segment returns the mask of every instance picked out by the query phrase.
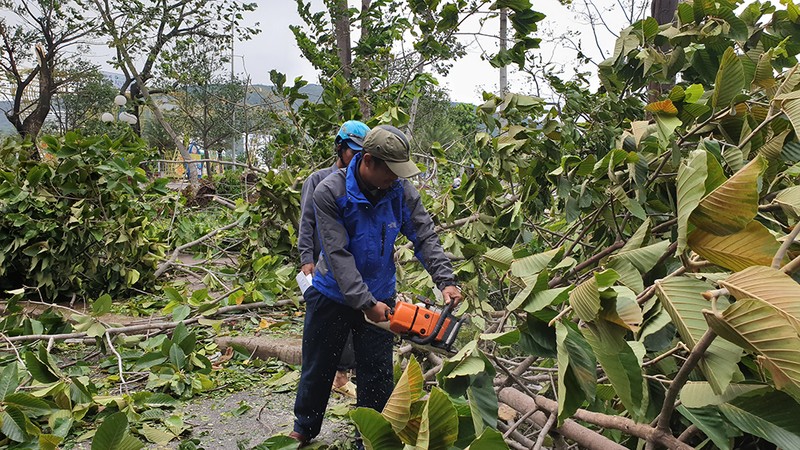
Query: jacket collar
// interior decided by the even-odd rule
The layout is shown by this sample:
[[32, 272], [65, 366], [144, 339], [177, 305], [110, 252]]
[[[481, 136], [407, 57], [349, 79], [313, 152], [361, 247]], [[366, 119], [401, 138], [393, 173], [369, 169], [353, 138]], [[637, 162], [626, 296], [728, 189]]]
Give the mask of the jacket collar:
[[[365, 196], [359, 187], [357, 182], [355, 173], [359, 162], [363, 156], [363, 152], [358, 152], [351, 161], [346, 170], [346, 190], [349, 197], [359, 202], [370, 203]], [[387, 193], [378, 203], [378, 206], [385, 201], [397, 197], [402, 191], [402, 184], [400, 179], [394, 182]]]

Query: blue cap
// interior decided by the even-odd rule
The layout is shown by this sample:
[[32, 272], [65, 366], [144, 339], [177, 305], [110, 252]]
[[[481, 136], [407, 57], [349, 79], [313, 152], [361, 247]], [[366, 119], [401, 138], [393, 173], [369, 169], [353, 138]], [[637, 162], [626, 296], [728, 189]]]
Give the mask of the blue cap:
[[342, 125], [339, 130], [335, 139], [337, 144], [345, 140], [347, 144], [351, 149], [359, 151], [363, 149], [363, 142], [370, 129], [365, 123], [354, 120], [349, 120]]

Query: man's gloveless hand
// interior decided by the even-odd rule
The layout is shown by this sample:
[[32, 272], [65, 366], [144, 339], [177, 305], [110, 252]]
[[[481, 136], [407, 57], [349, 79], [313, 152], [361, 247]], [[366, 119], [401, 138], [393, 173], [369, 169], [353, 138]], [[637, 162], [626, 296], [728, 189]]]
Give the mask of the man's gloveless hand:
[[386, 304], [382, 302], [377, 302], [373, 307], [368, 309], [364, 311], [367, 318], [371, 321], [376, 323], [388, 321], [388, 315], [390, 311], [390, 307]]
[[455, 308], [463, 298], [463, 296], [460, 289], [454, 285], [450, 285], [445, 287], [442, 291], [442, 293], [445, 304], [450, 304], [452, 301], [452, 308]]

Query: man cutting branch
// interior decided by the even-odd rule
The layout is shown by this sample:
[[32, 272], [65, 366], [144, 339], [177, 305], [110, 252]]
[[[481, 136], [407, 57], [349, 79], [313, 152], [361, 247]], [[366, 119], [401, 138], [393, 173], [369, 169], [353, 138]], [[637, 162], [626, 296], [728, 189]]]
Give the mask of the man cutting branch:
[[393, 334], [367, 323], [364, 316], [375, 322], [386, 322], [390, 308], [394, 306], [396, 290], [396, 270], [393, 257], [395, 241], [401, 232], [413, 243], [416, 255], [441, 291], [446, 302], [455, 305], [463, 298], [456, 284], [451, 263], [443, 251], [429, 214], [425, 209], [416, 188], [405, 179], [421, 172], [410, 159], [410, 147], [406, 136], [396, 127], [381, 125], [371, 130], [364, 140], [363, 151], [355, 156], [345, 171], [334, 172], [317, 186], [313, 198], [317, 229], [321, 250], [315, 269], [312, 286], [305, 291], [306, 309], [303, 337], [302, 371], [295, 406], [295, 425], [291, 436], [304, 444], [319, 433], [337, 363], [348, 333], [352, 332], [358, 375], [357, 406], [382, 410], [393, 389], [392, 352]]

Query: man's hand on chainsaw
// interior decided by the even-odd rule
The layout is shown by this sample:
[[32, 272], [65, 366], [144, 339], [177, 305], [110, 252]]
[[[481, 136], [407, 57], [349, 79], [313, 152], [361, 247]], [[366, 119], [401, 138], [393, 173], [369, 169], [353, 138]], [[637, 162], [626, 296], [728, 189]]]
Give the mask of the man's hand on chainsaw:
[[445, 304], [450, 304], [452, 301], [452, 307], [455, 308], [463, 298], [461, 291], [457, 286], [451, 285], [445, 287], [442, 291], [442, 293]]
[[388, 317], [391, 310], [389, 306], [385, 303], [381, 302], [377, 302], [373, 307], [366, 310], [364, 312], [367, 318], [371, 321], [375, 323], [384, 322], [389, 320]]

